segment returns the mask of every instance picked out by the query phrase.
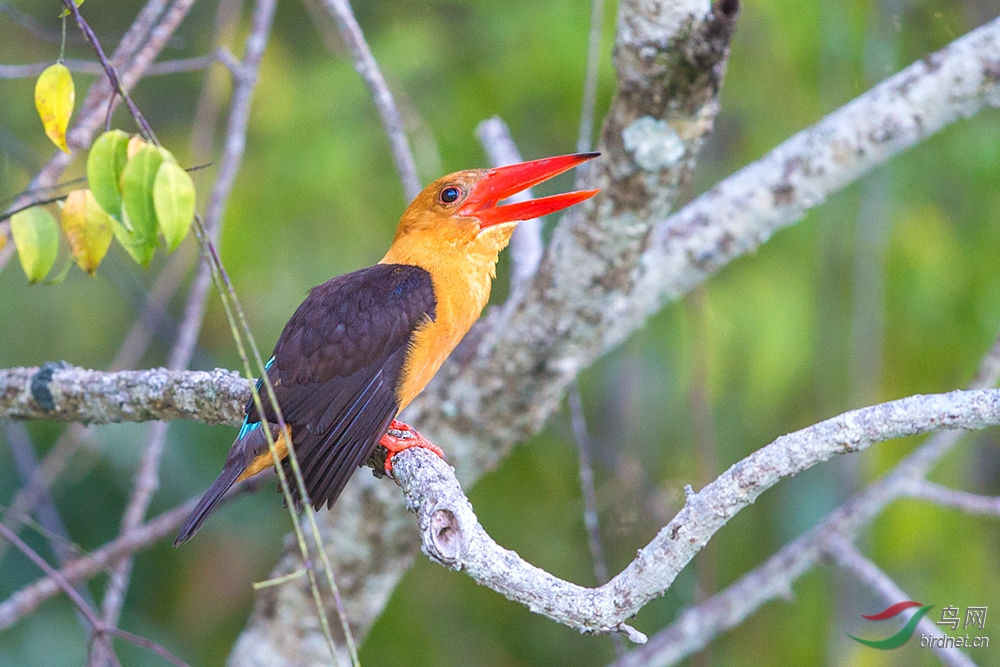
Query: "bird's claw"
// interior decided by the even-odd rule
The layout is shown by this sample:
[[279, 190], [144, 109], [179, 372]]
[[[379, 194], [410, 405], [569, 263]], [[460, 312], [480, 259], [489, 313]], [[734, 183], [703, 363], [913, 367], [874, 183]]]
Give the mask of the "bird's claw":
[[414, 429], [403, 422], [393, 419], [386, 432], [380, 440], [379, 444], [387, 450], [384, 466], [385, 474], [392, 476], [392, 460], [393, 456], [406, 449], [413, 447], [421, 447], [429, 450], [441, 458], [445, 458], [443, 450], [430, 442]]

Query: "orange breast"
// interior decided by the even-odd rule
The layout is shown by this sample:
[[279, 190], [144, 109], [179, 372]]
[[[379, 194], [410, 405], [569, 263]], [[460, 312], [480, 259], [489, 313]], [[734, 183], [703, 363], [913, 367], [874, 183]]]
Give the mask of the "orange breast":
[[468, 271], [465, 275], [431, 274], [437, 301], [435, 319], [426, 323], [414, 333], [413, 342], [403, 365], [401, 381], [396, 389], [401, 411], [419, 394], [439, 369], [441, 365], [477, 320], [489, 298], [492, 271]]

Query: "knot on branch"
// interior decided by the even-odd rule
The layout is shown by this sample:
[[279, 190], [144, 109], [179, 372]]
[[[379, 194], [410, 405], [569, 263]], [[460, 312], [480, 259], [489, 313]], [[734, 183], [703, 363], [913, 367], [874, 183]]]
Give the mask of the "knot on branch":
[[427, 554], [432, 558], [449, 567], [453, 567], [459, 560], [461, 556], [464, 537], [460, 522], [454, 513], [446, 508], [440, 508], [432, 512], [429, 523], [429, 540], [425, 543], [431, 553]]

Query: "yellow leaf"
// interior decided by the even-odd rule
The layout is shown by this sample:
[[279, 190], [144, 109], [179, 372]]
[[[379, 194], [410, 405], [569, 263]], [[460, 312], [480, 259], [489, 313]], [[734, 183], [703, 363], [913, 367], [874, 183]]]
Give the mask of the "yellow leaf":
[[0, 234], [0, 251], [4, 251], [2, 250], [6, 247], [7, 241], [7, 236], [4, 234]]
[[127, 161], [127, 147], [129, 136], [121, 130], [113, 130], [100, 135], [94, 142], [87, 157], [87, 178], [89, 187], [98, 204], [110, 215], [116, 218], [121, 219], [121, 176]]
[[159, 150], [165, 162], [169, 162], [177, 165], [177, 161], [174, 155], [168, 150], [162, 147], [159, 147]]
[[110, 217], [98, 203], [89, 190], [76, 190], [69, 193], [62, 211], [62, 227], [69, 241], [73, 258], [80, 267], [92, 276], [107, 252], [113, 235], [112, 226]]
[[26, 275], [31, 283], [39, 282], [48, 274], [55, 262], [58, 251], [58, 228], [52, 215], [40, 207], [34, 207], [14, 214], [11, 218], [11, 234], [18, 251], [19, 260]]
[[67, 67], [59, 62], [45, 69], [37, 80], [35, 90], [35, 104], [47, 136], [52, 140], [54, 144], [66, 153], [70, 152], [66, 143], [66, 133], [73, 110], [75, 98], [75, 90], [71, 75]]
[[185, 238], [192, 224], [195, 210], [195, 187], [190, 175], [175, 163], [164, 161], [156, 175], [153, 194], [154, 206], [159, 226], [167, 245], [168, 252], [173, 252]]
[[147, 142], [138, 135], [134, 135], [128, 140], [127, 149], [127, 158], [130, 160], [141, 150], [147, 146]]
[[[71, 13], [69, 9], [65, 9], [60, 13], [59, 17], [62, 18], [70, 15]], [[81, 6], [85, 0], [75, 0], [75, 3], [77, 7]]]

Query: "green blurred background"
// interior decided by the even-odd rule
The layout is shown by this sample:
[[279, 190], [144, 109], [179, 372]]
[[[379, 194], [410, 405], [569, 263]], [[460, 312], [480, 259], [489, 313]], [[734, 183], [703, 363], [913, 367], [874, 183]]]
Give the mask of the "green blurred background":
[[[612, 571], [620, 570], [682, 504], [684, 483], [697, 487], [775, 437], [857, 406], [923, 392], [945, 392], [965, 385], [1000, 326], [1000, 117], [991, 109], [952, 126], [840, 194], [661, 314], [580, 377], [585, 410], [593, 436], [603, 541]], [[380, 259], [405, 204], [380, 124], [365, 87], [342, 52], [331, 54], [302, 2], [282, 1], [253, 107], [246, 156], [226, 216], [221, 250], [261, 347], [268, 349], [310, 286]], [[487, 163], [473, 131], [490, 114], [505, 118], [526, 159], [569, 152], [576, 146], [590, 7], [584, 0], [390, 0], [354, 3], [356, 14], [407, 118], [422, 179]], [[832, 1], [756, 0], [745, 4], [738, 26], [715, 130], [684, 199], [695, 195], [882, 79], [1000, 13], [1000, 4], [988, 0]], [[166, 646], [193, 665], [221, 665], [252, 606], [251, 582], [265, 579], [280, 550], [289, 518], [270, 490], [222, 508], [193, 542], [174, 550], [165, 542], [139, 555], [121, 626]], [[603, 665], [615, 657], [609, 638], [578, 635], [418, 556], [361, 650], [363, 665]], [[145, 291], [168, 261], [161, 255], [143, 272], [116, 246], [93, 280], [75, 269], [60, 287], [29, 287], [15, 260], [0, 272], [0, 368], [64, 359], [83, 367], [107, 368], [136, 314]], [[469, 493], [482, 522], [498, 541], [544, 569], [585, 585], [595, 581], [583, 527], [576, 453], [565, 410]], [[889, 442], [783, 482], [731, 521], [665, 596], [640, 612], [634, 625], [652, 635], [685, 607], [734, 581], [904, 456], [918, 441]], [[865, 626], [859, 615], [884, 609], [883, 602], [833, 568], [821, 567], [797, 582], [792, 601], [769, 604], [690, 663], [700, 665], [933, 665], [937, 659], [914, 643], [882, 653], [854, 644], [844, 632], [872, 636], [884, 628]], [[995, 521], [911, 501], [893, 505], [858, 542], [913, 598], [942, 607], [992, 606], [1000, 616], [1000, 532]], [[52, 492], [74, 543], [92, 550], [116, 535], [149, 425], [96, 427]], [[52, 153], [32, 106], [33, 80], [0, 80], [0, 206], [5, 206]], [[154, 514], [198, 494], [213, 480], [234, 434], [230, 429], [175, 422], [171, 427]], [[59, 666], [83, 663], [87, 641], [69, 603], [60, 597], [0, 636], [0, 665]], [[190, 146], [203, 72], [145, 79], [133, 95], [161, 139], [186, 164], [218, 157], [218, 144]], [[1000, 494], [1000, 452], [995, 431], [971, 435], [932, 477], [943, 484], [986, 494]], [[240, 366], [222, 310], [213, 297], [193, 365], [200, 368]], [[60, 48], [0, 14], [0, 63], [53, 61]], [[210, 50], [217, 2], [201, 0], [161, 59], [201, 55]], [[143, 3], [138, 0], [89, 0], [82, 8], [107, 46], [115, 44]], [[40, 576], [36, 568], [11, 549], [0, 564], [0, 598]], [[615, 83], [610, 58], [616, 7], [607, 2], [597, 113], [606, 110]], [[174, 298], [142, 367], [163, 365], [185, 298]], [[9, 4], [58, 33], [57, 0], [16, 0]], [[19, 484], [8, 446], [0, 441], [0, 504], [7, 505]], [[35, 422], [27, 426], [40, 456], [50, 448], [63, 426]], [[125, 665], [163, 664], [153, 654], [119, 643]], [[1000, 666], [1000, 650], [971, 652], [978, 664]], [[195, 175], [203, 201], [215, 176], [214, 166]], [[1000, 647], [1000, 618], [990, 614], [985, 633]], [[87, 48], [71, 43], [67, 56], [90, 59]], [[32, 545], [49, 556], [44, 539], [25, 530]], [[506, 295], [504, 263], [493, 302]], [[193, 261], [197, 249], [190, 238], [179, 251]], [[132, 122], [119, 112], [114, 124], [132, 132]], [[99, 596], [106, 581], [99, 576], [90, 587]], [[76, 74], [78, 92], [94, 78]]]

